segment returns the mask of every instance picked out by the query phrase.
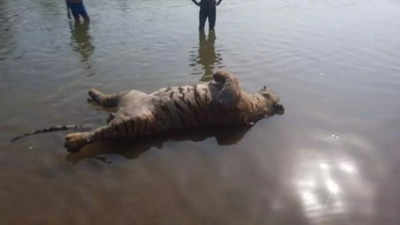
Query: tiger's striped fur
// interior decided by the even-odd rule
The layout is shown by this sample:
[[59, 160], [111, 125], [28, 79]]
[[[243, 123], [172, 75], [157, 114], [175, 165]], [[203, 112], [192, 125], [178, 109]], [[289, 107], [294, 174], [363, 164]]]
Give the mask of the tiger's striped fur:
[[96, 141], [111, 140], [122, 138], [136, 138], [162, 134], [176, 130], [189, 129], [204, 127], [233, 126], [245, 126], [250, 125], [262, 118], [284, 112], [283, 106], [279, 104], [279, 98], [273, 94], [270, 90], [265, 88], [253, 94], [248, 93], [240, 88], [237, 78], [226, 72], [218, 72], [213, 75], [214, 80], [210, 82], [173, 87], [163, 88], [149, 94], [134, 90], [110, 95], [106, 95], [94, 89], [88, 92], [92, 100], [105, 107], [118, 107], [118, 112], [112, 115], [107, 125], [88, 132], [71, 133], [66, 136], [66, 148], [70, 151], [77, 151], [85, 145]]

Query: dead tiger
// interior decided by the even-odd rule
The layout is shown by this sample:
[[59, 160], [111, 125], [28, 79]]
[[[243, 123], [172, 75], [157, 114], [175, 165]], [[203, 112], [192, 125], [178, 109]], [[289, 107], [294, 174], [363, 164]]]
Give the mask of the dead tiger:
[[117, 113], [111, 113], [107, 125], [87, 132], [78, 132], [67, 134], [65, 138], [65, 146], [69, 152], [79, 151], [84, 145], [99, 141], [123, 139], [131, 139], [159, 135], [179, 130], [209, 127], [244, 126], [250, 126], [262, 118], [276, 114], [283, 114], [285, 108], [279, 103], [279, 99], [270, 89], [264, 88], [253, 94], [248, 93], [241, 89], [237, 78], [227, 72], [219, 72], [214, 73], [212, 81], [191, 85], [163, 88], [149, 94], [136, 90], [127, 91], [116, 94], [106, 95], [95, 89], [89, 90], [89, 95], [92, 101], [104, 107], [118, 107]]

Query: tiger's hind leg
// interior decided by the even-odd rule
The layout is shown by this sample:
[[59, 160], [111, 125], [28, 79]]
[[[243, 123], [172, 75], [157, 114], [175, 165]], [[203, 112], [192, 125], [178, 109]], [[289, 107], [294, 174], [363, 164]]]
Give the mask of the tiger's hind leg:
[[[96, 142], [101, 141], [110, 141], [118, 139], [131, 137], [135, 137], [135, 133], [130, 133], [133, 129], [126, 124], [126, 122], [114, 119], [110, 123], [106, 125], [87, 132], [78, 132], [70, 133], [65, 136], [65, 142], [64, 146], [66, 147], [69, 152], [77, 152], [86, 145]], [[144, 130], [144, 126], [137, 128], [132, 128], [139, 133], [139, 128]]]
[[79, 151], [82, 147], [90, 143], [90, 142], [89, 138], [91, 134], [90, 132], [76, 132], [74, 133], [70, 133], [65, 136], [65, 142], [64, 147], [66, 147], [69, 152], [75, 152]]
[[226, 108], [234, 108], [238, 103], [241, 97], [241, 91], [238, 80], [235, 76], [230, 73], [221, 71], [217, 71], [213, 76], [214, 80], [219, 88], [219, 93], [216, 94], [216, 101]]
[[117, 107], [119, 103], [122, 96], [126, 94], [126, 92], [124, 92], [113, 94], [105, 94], [100, 91], [96, 89], [91, 89], [90, 91], [89, 89], [88, 95], [91, 97], [87, 100], [92, 101], [104, 107]]

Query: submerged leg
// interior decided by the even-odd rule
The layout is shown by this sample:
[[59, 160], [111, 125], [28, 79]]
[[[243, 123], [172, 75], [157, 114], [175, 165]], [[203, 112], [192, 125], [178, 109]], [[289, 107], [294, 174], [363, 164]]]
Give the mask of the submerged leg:
[[79, 132], [67, 134], [65, 137], [65, 146], [69, 152], [77, 152], [83, 147], [88, 144], [99, 141], [110, 141], [119, 139], [124, 138], [134, 138], [143, 135], [148, 128], [149, 130], [149, 126], [147, 126], [146, 119], [139, 118], [133, 121], [127, 120], [125, 121], [120, 118], [115, 118], [109, 122], [108, 125], [104, 126], [88, 132]]
[[112, 94], [108, 95], [101, 92], [95, 89], [91, 89], [88, 93], [90, 97], [89, 101], [90, 100], [91, 100], [104, 107], [115, 107], [117, 106], [119, 102], [121, 97], [125, 94], [124, 92], [122, 93]]
[[87, 145], [96, 141], [109, 140], [115, 139], [119, 136], [118, 134], [113, 127], [109, 126], [104, 126], [88, 132], [80, 132], [70, 133], [65, 136], [65, 142], [64, 146], [66, 147], [69, 152], [77, 152], [86, 145]]
[[160, 130], [159, 125], [160, 124], [154, 123], [154, 117], [150, 116], [141, 116], [134, 119], [124, 119], [120, 117], [117, 117], [110, 121], [108, 125], [104, 126], [88, 132], [79, 132], [67, 134], [65, 138], [65, 146], [69, 152], [76, 152], [86, 145], [94, 142], [101, 141], [109, 141], [130, 138], [128, 139], [149, 135], [155, 134], [159, 134]]

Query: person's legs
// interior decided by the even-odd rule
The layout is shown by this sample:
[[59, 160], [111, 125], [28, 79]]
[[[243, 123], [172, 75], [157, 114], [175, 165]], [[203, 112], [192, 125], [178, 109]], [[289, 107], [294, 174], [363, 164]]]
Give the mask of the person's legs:
[[80, 16], [82, 16], [84, 18], [85, 22], [89, 22], [89, 17], [83, 4], [84, 3], [71, 3], [70, 6], [71, 10], [75, 20], [75, 22], [79, 23], [80, 21]]
[[209, 14], [208, 18], [209, 22], [209, 30], [212, 31], [214, 30], [216, 21], [216, 7], [212, 7], [214, 8], [209, 9]]
[[81, 8], [80, 15], [84, 18], [85, 22], [89, 22], [90, 20], [89, 16], [88, 15], [85, 7], [82, 2]]
[[199, 18], [199, 30], [202, 31], [204, 30], [205, 23], [208, 16], [208, 14], [207, 10], [203, 9], [200, 9]]
[[79, 5], [76, 3], [69, 3], [70, 8], [74, 18], [75, 22], [78, 23], [80, 22], [79, 11]]

